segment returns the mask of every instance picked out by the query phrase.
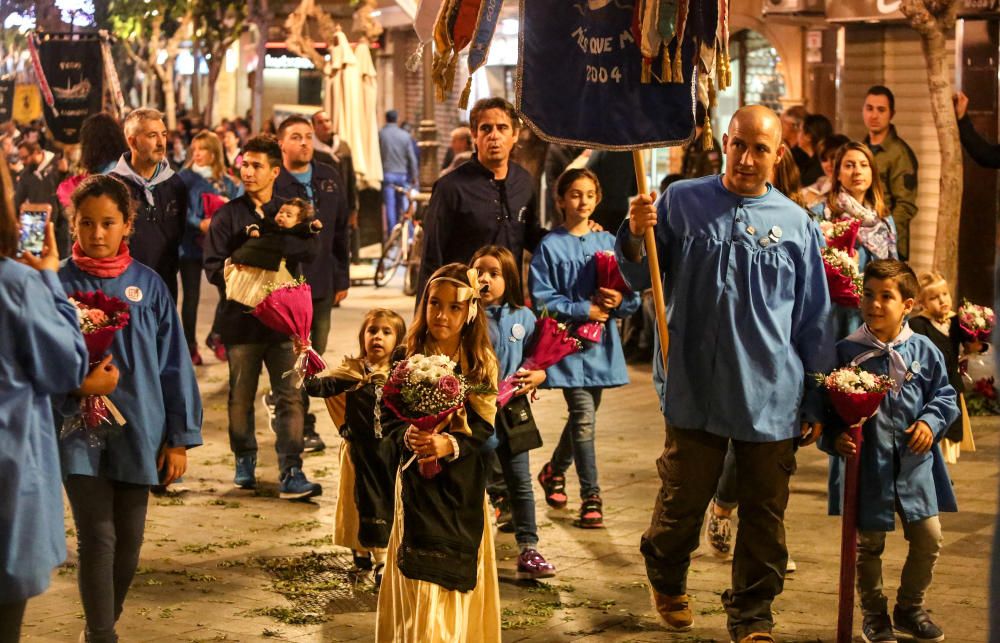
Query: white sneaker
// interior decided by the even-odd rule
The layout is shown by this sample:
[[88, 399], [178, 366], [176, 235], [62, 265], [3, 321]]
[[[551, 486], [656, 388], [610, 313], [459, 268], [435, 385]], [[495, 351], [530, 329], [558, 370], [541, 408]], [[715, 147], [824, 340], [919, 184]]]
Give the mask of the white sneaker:
[[715, 505], [714, 500], [710, 505], [708, 511], [709, 516], [704, 536], [706, 544], [714, 556], [725, 559], [732, 555], [733, 530], [733, 522], [731, 516], [720, 516], [715, 513]]

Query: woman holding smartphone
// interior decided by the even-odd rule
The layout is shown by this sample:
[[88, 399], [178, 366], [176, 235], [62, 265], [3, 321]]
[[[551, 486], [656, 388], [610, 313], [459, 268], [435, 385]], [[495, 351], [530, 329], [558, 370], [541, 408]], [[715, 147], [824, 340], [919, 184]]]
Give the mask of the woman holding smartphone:
[[60, 261], [52, 222], [45, 225], [45, 241], [39, 254], [20, 251], [18, 227], [11, 200], [12, 189], [6, 162], [0, 159], [0, 524], [10, 525], [0, 533], [0, 643], [17, 642], [27, 599], [46, 590], [53, 569], [63, 561], [66, 555], [61, 484], [60, 477], [51, 473], [59, 470], [59, 457], [49, 396], [77, 390], [88, 372], [88, 354], [79, 328], [75, 308], [68, 301], [56, 273]]

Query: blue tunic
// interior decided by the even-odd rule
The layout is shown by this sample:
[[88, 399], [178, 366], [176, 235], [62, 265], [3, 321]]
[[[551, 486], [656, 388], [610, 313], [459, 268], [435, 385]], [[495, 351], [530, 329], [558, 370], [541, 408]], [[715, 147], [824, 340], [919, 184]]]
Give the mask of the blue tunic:
[[0, 604], [19, 602], [43, 592], [48, 586], [52, 569], [64, 560], [66, 552], [61, 484], [58, 474], [58, 449], [53, 429], [50, 396], [78, 389], [87, 372], [87, 353], [73, 306], [67, 301], [56, 275], [50, 271], [39, 272], [8, 259], [0, 259], [0, 527]]
[[[576, 237], [563, 228], [558, 228], [542, 238], [532, 258], [530, 274], [530, 289], [534, 307], [538, 312], [547, 311], [562, 322], [581, 323], [588, 321], [592, 296], [598, 292], [596, 267], [592, 258], [596, 252], [614, 250], [615, 237], [607, 232], [592, 232]], [[629, 380], [617, 326], [612, 319], [630, 317], [640, 306], [640, 295], [636, 292], [624, 296], [621, 305], [611, 312], [611, 319], [606, 323], [600, 344], [585, 346], [583, 350], [568, 356], [547, 370], [547, 379], [542, 388], [599, 387], [612, 387], [627, 384]]]
[[498, 361], [499, 371], [499, 379], [501, 380], [515, 373], [523, 362], [526, 345], [530, 344], [534, 331], [536, 320], [534, 313], [528, 308], [524, 307], [513, 309], [507, 304], [490, 306], [485, 310], [489, 326], [490, 338]]
[[[673, 427], [700, 430], [741, 441], [762, 442], [790, 439], [800, 434], [800, 421], [821, 421], [824, 416], [821, 393], [811, 386], [807, 373], [828, 372], [833, 362], [833, 344], [827, 320], [831, 307], [821, 255], [821, 234], [802, 209], [770, 186], [762, 197], [746, 197], [728, 191], [718, 175], [673, 183], [658, 203], [655, 235], [664, 284], [669, 333], [669, 376], [665, 380], [658, 345], [654, 359], [654, 377], [667, 421]], [[618, 233], [617, 252], [622, 272], [634, 289], [649, 288], [650, 280], [646, 256], [638, 264], [626, 260], [621, 249], [631, 236], [626, 221]]]
[[[135, 261], [118, 277], [103, 279], [84, 273], [70, 260], [66, 260], [58, 273], [66, 293], [100, 290], [129, 304], [130, 319], [126, 327], [116, 333], [110, 350], [114, 364], [121, 370], [118, 386], [109, 396], [128, 422], [122, 431], [108, 438], [103, 447], [91, 446], [82, 431], [76, 431], [59, 442], [63, 477], [74, 474], [103, 477], [128, 483], [153, 485], [158, 483], [157, 457], [162, 445], [194, 447], [201, 444], [202, 403], [175, 305], [162, 279], [149, 268]], [[68, 398], [57, 406], [59, 424], [78, 407], [75, 398]]]
[[[949, 383], [943, 356], [926, 336], [916, 334], [896, 348], [909, 366], [908, 377], [899, 394], [890, 393], [882, 400], [877, 414], [864, 424], [859, 477], [858, 528], [863, 531], [893, 531], [897, 502], [906, 521], [911, 522], [938, 515], [939, 511], [957, 511], [956, 501], [939, 445], [945, 431], [958, 416], [957, 395]], [[839, 427], [833, 427], [821, 436], [820, 447], [831, 454], [829, 484], [829, 507], [831, 515], [839, 515], [841, 510], [843, 461], [834, 447]], [[914, 454], [907, 445], [912, 435], [903, 432], [918, 420], [926, 422], [936, 439], [931, 450], [923, 454]], [[838, 364], [849, 364], [852, 359], [872, 348], [847, 340], [837, 343]], [[866, 360], [860, 367], [873, 373], [888, 374], [889, 357], [884, 355]]]

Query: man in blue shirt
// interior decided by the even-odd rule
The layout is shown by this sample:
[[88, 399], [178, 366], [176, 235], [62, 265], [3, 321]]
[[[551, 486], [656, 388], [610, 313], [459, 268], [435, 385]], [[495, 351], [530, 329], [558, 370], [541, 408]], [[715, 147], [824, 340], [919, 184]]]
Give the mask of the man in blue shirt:
[[704, 513], [714, 493], [730, 439], [734, 445], [740, 481], [740, 523], [735, 549], [731, 589], [722, 594], [733, 641], [772, 641], [771, 601], [782, 590], [787, 558], [783, 520], [797, 445], [812, 444], [822, 431], [822, 401], [816, 388], [806, 387], [812, 373], [829, 371], [833, 362], [832, 341], [827, 322], [830, 304], [821, 254], [821, 235], [801, 209], [767, 183], [781, 155], [781, 122], [767, 107], [751, 106], [737, 111], [722, 142], [727, 157], [726, 174], [673, 183], [655, 207], [651, 196], [638, 196], [631, 205], [629, 222], [618, 231], [617, 250], [622, 272], [635, 291], [650, 286], [641, 236], [653, 226], [664, 282], [670, 336], [668, 374], [664, 373], [660, 356], [656, 355], [654, 376], [666, 422], [666, 446], [657, 463], [662, 483], [650, 525], [640, 543], [659, 616], [671, 627], [689, 629], [693, 620], [685, 591], [691, 553], [697, 548]]
[[412, 137], [397, 124], [399, 114], [394, 110], [390, 110], [386, 112], [386, 124], [379, 132], [379, 140], [384, 176], [382, 189], [385, 212], [383, 231], [383, 239], [387, 238], [399, 219], [400, 214], [406, 207], [405, 199], [396, 193], [396, 187], [406, 189], [415, 183], [419, 174], [417, 158], [414, 150]]

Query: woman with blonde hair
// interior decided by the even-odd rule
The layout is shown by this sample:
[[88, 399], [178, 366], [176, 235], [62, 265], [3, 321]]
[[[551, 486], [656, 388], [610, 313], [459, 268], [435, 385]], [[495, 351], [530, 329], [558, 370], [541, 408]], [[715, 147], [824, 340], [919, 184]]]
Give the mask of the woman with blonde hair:
[[[192, 140], [186, 166], [178, 173], [188, 190], [188, 203], [186, 223], [180, 246], [180, 272], [183, 295], [181, 307], [182, 324], [192, 360], [196, 366], [202, 363], [195, 336], [198, 302], [199, 304], [202, 267], [202, 244], [213, 213], [218, 206], [242, 193], [242, 188], [226, 173], [223, 150], [218, 137], [211, 131], [206, 130], [197, 134]], [[206, 342], [220, 360], [225, 360], [225, 350], [221, 342], [216, 323], [213, 327]], [[220, 304], [225, 301], [225, 294], [220, 290]]]

